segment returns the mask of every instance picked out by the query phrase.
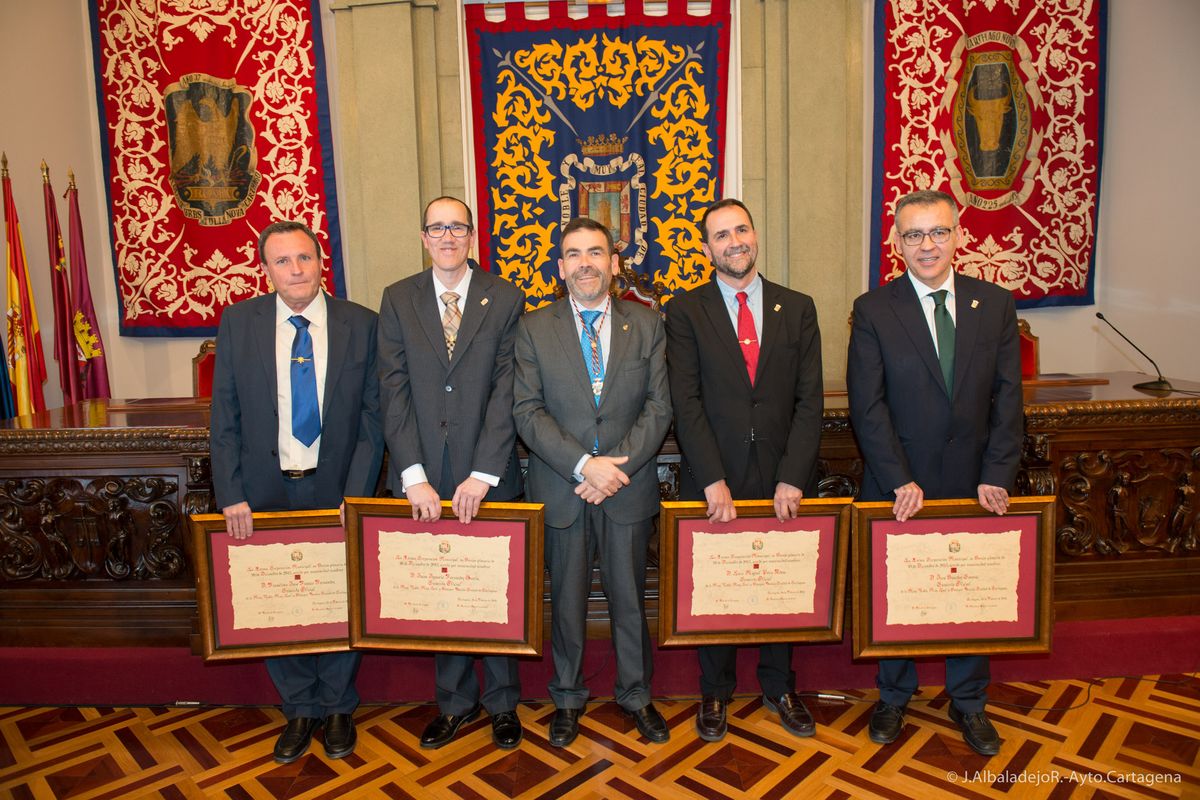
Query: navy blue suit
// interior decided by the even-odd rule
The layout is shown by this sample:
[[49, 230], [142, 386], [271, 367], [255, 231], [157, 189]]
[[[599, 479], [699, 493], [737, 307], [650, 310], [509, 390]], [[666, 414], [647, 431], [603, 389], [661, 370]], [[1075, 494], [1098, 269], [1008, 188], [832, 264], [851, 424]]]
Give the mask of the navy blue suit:
[[[276, 364], [276, 297], [274, 293], [234, 304], [223, 312], [217, 339], [211, 412], [210, 453], [215, 498], [219, 509], [245, 501], [254, 512], [338, 508], [344, 496], [373, 496], [383, 454], [376, 355], [376, 313], [351, 302], [328, 296], [328, 354], [322, 410], [322, 433], [316, 473], [297, 481], [284, 481], [278, 455], [279, 430]], [[351, 713], [359, 702], [353, 679], [361, 657], [357, 651], [269, 658], [266, 666], [281, 696], [284, 716], [321, 719], [333, 714]]]
[[[1019, 345], [1014, 300], [1007, 290], [967, 276], [955, 275], [955, 358], [952, 396], [947, 391], [928, 324], [910, 278], [904, 276], [859, 297], [854, 304], [847, 374], [851, 421], [865, 464], [859, 500], [870, 501], [894, 500], [894, 489], [914, 481], [928, 499], [976, 498], [979, 483], [1013, 489], [1019, 462], [1023, 428]], [[947, 657], [946, 689], [961, 712], [983, 711], [990, 674], [986, 656]], [[882, 659], [877, 680], [883, 702], [903, 707], [917, 687], [916, 666], [908, 659]]]

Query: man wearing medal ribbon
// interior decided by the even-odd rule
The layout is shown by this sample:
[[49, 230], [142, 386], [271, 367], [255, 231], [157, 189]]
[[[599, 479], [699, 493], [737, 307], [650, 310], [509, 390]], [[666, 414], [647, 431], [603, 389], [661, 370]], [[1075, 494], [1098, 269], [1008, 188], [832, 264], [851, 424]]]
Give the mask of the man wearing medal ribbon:
[[647, 547], [659, 501], [656, 455], [670, 423], [671, 413], [665, 361], [665, 335], [660, 315], [639, 303], [613, 299], [608, 290], [619, 265], [610, 230], [589, 218], [574, 218], [563, 229], [559, 270], [569, 296], [521, 318], [515, 346], [514, 418], [517, 430], [530, 451], [526, 498], [545, 503], [545, 548], [552, 589], [552, 650], [556, 672], [548, 689], [557, 709], [549, 728], [549, 743], [564, 748], [575, 739], [589, 692], [581, 679], [588, 595], [593, 561], [598, 561], [609, 606], [617, 669], [615, 698], [648, 740], [662, 743], [669, 738], [668, 726], [651, 701], [652, 650], [645, 617], [644, 596]]

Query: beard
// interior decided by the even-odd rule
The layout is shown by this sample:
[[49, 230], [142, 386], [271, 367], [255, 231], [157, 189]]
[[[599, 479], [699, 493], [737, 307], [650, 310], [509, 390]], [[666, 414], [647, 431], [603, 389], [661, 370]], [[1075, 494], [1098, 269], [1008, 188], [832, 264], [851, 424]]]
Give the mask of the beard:
[[[713, 256], [712, 261], [715, 270], [727, 276], [739, 280], [747, 275], [754, 269], [756, 261], [756, 252], [747, 247], [739, 249], [734, 254], [725, 253], [718, 257]], [[744, 254], [749, 256], [742, 267], [733, 266], [733, 257]]]
[[[585, 267], [572, 274], [567, 280], [568, 287], [572, 296], [580, 303], [591, 304], [602, 298], [607, 291], [608, 286], [604, 279], [604, 275], [598, 270]], [[591, 290], [582, 285], [581, 279], [598, 278]]]

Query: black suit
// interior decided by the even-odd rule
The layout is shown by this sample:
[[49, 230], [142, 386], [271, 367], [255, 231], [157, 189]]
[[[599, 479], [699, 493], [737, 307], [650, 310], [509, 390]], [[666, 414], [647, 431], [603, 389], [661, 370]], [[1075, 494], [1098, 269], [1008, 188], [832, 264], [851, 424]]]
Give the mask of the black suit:
[[[1019, 346], [1014, 302], [1011, 293], [997, 286], [962, 275], [954, 275], [955, 349], [953, 400], [948, 396], [928, 323], [909, 276], [901, 277], [858, 298], [854, 305], [847, 374], [851, 420], [865, 464], [860, 500], [892, 500], [896, 488], [915, 481], [927, 499], [976, 498], [979, 483], [1013, 489], [1019, 461], [1022, 432], [1022, 407]], [[990, 671], [986, 657], [947, 658], [947, 691], [962, 712], [983, 711]], [[910, 659], [882, 660], [878, 680], [883, 702], [902, 707], [917, 687], [915, 667]]]
[[[513, 341], [517, 322], [524, 308], [524, 296], [512, 284], [489, 273], [473, 269], [466, 296], [459, 301], [461, 320], [452, 359], [448, 354], [431, 271], [427, 270], [388, 286], [382, 300], [379, 329], [379, 362], [385, 438], [389, 453], [389, 486], [396, 496], [402, 495], [401, 471], [420, 463], [442, 500], [451, 500], [457, 486], [474, 471], [499, 477], [501, 482], [487, 493], [486, 501], [509, 501], [522, 492], [512, 415], [513, 393]], [[484, 657], [487, 690], [481, 695], [472, 655], [440, 654], [435, 657], [437, 701], [442, 714], [462, 716], [481, 701], [490, 714], [514, 710], [520, 695], [517, 660], [509, 657]]]
[[[821, 433], [823, 394], [820, 338], [815, 307], [810, 297], [762, 279], [762, 332], [756, 378], [752, 387], [734, 327], [714, 275], [711, 281], [672, 299], [666, 306], [667, 360], [675, 419], [675, 433], [681, 452], [680, 499], [703, 500], [705, 487], [724, 478], [734, 499], [772, 499], [779, 481], [801, 488], [807, 497], [815, 495], [815, 468]], [[728, 700], [736, 687], [734, 646], [700, 647], [702, 694]], [[794, 690], [795, 677], [791, 669], [791, 646], [785, 643], [761, 646], [758, 676], [764, 692], [773, 699]]]
[[[276, 297], [274, 293], [234, 304], [223, 312], [217, 339], [212, 396], [210, 457], [216, 503], [220, 509], [246, 501], [253, 512], [337, 508], [345, 496], [370, 496], [375, 492], [383, 451], [379, 414], [379, 389], [376, 360], [376, 313], [350, 302], [327, 296], [327, 360], [321, 419], [322, 427], [316, 474], [298, 481], [284, 481], [278, 455], [279, 432], [276, 362]], [[353, 711], [359, 700], [352, 681], [361, 655], [347, 652], [267, 659], [267, 667], [281, 695], [285, 716], [317, 718]]]

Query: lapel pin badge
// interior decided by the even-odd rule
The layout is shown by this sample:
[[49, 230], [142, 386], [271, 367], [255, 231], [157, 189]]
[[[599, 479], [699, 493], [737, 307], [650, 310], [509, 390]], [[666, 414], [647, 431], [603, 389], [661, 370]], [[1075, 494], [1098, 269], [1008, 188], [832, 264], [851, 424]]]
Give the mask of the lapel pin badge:
[[488, 297], [487, 299], [486, 297], [481, 299], [480, 304], [485, 307], [488, 303]]
[[773, 309], [775, 312], [779, 312], [781, 309], [781, 305], [776, 303]]
[[622, 327], [623, 332], [624, 331], [628, 331], [630, 327], [628, 323], [625, 323]]
[[972, 300], [971, 304], [971, 308], [974, 309], [978, 307], [979, 305], [979, 301], [977, 300]]

